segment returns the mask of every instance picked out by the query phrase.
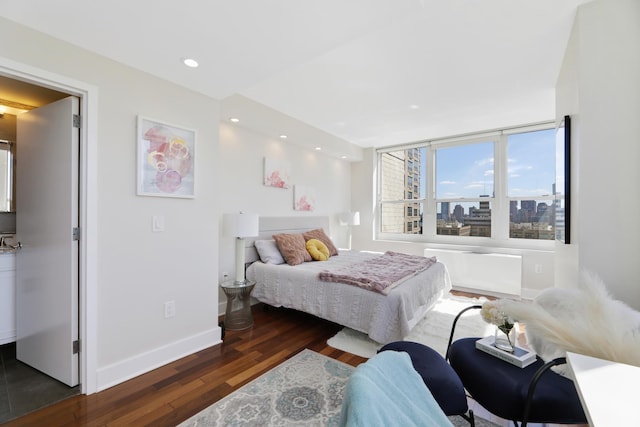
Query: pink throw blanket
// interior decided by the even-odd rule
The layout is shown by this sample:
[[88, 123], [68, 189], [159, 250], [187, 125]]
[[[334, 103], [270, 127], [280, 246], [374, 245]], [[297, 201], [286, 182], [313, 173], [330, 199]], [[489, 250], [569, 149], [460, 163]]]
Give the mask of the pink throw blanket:
[[382, 255], [362, 262], [349, 265], [332, 272], [327, 271], [319, 273], [319, 279], [323, 281], [345, 283], [387, 295], [392, 289], [407, 279], [427, 269], [437, 261], [436, 257], [424, 257], [388, 251]]

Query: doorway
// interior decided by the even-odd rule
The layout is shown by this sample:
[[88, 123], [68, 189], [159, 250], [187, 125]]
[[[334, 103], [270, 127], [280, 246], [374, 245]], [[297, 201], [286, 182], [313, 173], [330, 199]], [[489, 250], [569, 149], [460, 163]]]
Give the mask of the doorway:
[[0, 345], [0, 384], [4, 384], [0, 391], [0, 424], [22, 416], [70, 397], [79, 394], [80, 386], [70, 387], [27, 365], [18, 361], [16, 357], [16, 342]]
[[[29, 398], [32, 404], [38, 404], [44, 406], [72, 395], [81, 392], [86, 394], [95, 392], [95, 381], [85, 381], [88, 372], [96, 373], [92, 357], [88, 357], [93, 347], [93, 339], [86, 339], [85, 350], [80, 352], [80, 378], [81, 386], [72, 387], [56, 385], [52, 388], [46, 384], [52, 380], [34, 370], [30, 371], [25, 364], [16, 369], [15, 352], [15, 343], [6, 344], [0, 347], [0, 383], [4, 375], [12, 380], [3, 383], [11, 387], [29, 386], [31, 390]], [[31, 72], [25, 77], [19, 65], [11, 64], [11, 69], [4, 67], [2, 58], [0, 58], [0, 99], [12, 97], [16, 102], [35, 107], [45, 105], [58, 99], [74, 95], [86, 101], [88, 92], [94, 89], [82, 89], [82, 84], [78, 85], [79, 92], [71, 93], [57, 89], [67, 89], [68, 84], [59, 84], [59, 88], [52, 83], [56, 78], [51, 79], [50, 73], [45, 72], [35, 73]], [[87, 331], [94, 330], [93, 317], [86, 316], [88, 299], [87, 294], [93, 288], [87, 286], [87, 277], [91, 277], [95, 273], [92, 268], [87, 268], [81, 278], [79, 308], [82, 326], [80, 334], [81, 340], [88, 335]], [[17, 387], [13, 393], [18, 400], [8, 401], [1, 401], [4, 396], [0, 395], [0, 424], [2, 420], [3, 410], [9, 409], [15, 413], [26, 408], [29, 411], [37, 408], [25, 406], [19, 400], [22, 392]], [[85, 169], [85, 176], [81, 178], [82, 194], [86, 193], [88, 183], [86, 178], [87, 158], [86, 152], [80, 163], [81, 169]], [[80, 269], [86, 265], [86, 252], [87, 242], [81, 245], [81, 254]], [[80, 209], [84, 215], [92, 209], [87, 209], [86, 200]], [[88, 133], [85, 129], [80, 141], [86, 142]], [[93, 235], [87, 227], [86, 237]], [[18, 92], [9, 93], [11, 89], [19, 88]], [[42, 398], [35, 399], [38, 390]], [[90, 108], [84, 107], [82, 113], [86, 113]], [[85, 216], [81, 224], [88, 223]], [[39, 85], [41, 79], [47, 85]], [[90, 322], [82, 323], [88, 317]]]

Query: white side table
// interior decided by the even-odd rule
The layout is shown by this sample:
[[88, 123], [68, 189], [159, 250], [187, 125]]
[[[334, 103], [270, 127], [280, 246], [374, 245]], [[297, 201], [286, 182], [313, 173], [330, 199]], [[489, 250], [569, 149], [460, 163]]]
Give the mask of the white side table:
[[590, 426], [595, 427], [612, 427], [638, 425], [633, 420], [636, 416], [633, 409], [638, 403], [637, 390], [640, 379], [640, 367], [623, 364], [583, 355], [567, 352], [567, 363], [573, 376], [575, 384]]
[[227, 302], [224, 323], [225, 330], [241, 330], [249, 328], [253, 325], [253, 321], [250, 302], [250, 295], [255, 285], [254, 281], [245, 280], [243, 283], [237, 283], [233, 280], [222, 281], [220, 285], [224, 292], [227, 298]]

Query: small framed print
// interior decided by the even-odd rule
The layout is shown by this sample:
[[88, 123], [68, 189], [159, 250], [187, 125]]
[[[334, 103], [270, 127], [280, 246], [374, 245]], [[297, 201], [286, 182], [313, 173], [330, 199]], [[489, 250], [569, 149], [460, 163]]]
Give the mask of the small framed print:
[[311, 187], [299, 185], [294, 185], [294, 210], [299, 211], [314, 211], [316, 206], [316, 200], [315, 189]]
[[166, 123], [160, 121], [138, 116], [137, 133], [137, 195], [184, 198], [194, 198], [194, 179], [196, 130]]
[[264, 178], [263, 182], [265, 186], [287, 189], [290, 187], [290, 165], [285, 161], [279, 161], [273, 158], [265, 157], [264, 162]]

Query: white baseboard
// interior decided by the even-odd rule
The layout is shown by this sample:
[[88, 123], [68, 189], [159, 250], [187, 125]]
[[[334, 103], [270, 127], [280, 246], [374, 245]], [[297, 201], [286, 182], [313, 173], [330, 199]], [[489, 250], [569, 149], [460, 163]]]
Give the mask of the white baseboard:
[[97, 391], [101, 391], [162, 366], [206, 348], [222, 343], [221, 338], [221, 328], [217, 326], [216, 327], [204, 332], [166, 345], [148, 352], [137, 355], [117, 363], [112, 364], [98, 369], [96, 375]]
[[453, 285], [453, 290], [464, 292], [495, 297], [496, 298], [521, 299], [522, 300], [533, 300], [542, 290], [527, 288], [522, 288], [520, 295], [507, 294], [498, 292], [487, 291], [482, 289], [473, 288]]
[[543, 290], [527, 288], [522, 288], [522, 299], [527, 300], [532, 300], [536, 298], [542, 291]]
[[0, 345], [6, 344], [8, 343], [15, 342], [16, 340], [16, 333], [15, 329], [11, 329], [13, 330], [8, 330], [0, 331]]

